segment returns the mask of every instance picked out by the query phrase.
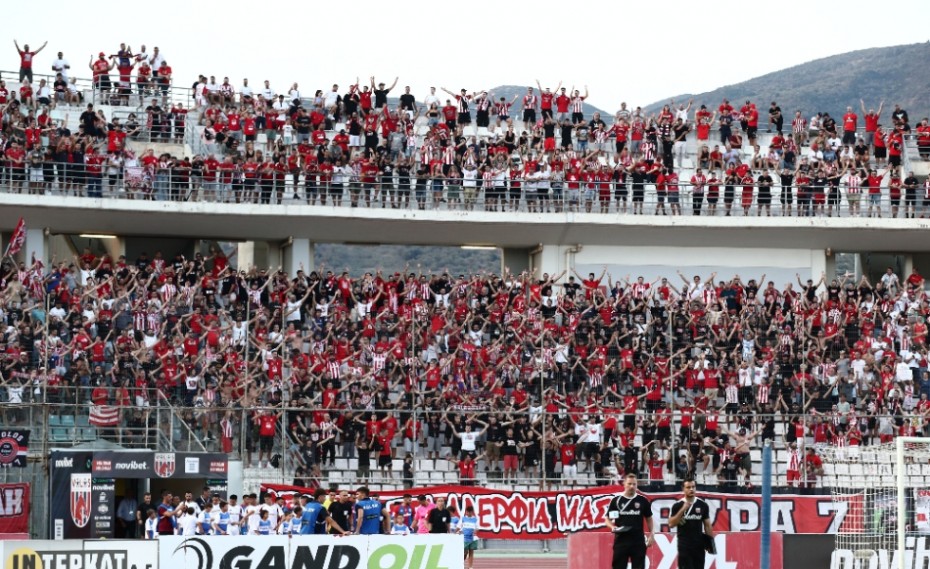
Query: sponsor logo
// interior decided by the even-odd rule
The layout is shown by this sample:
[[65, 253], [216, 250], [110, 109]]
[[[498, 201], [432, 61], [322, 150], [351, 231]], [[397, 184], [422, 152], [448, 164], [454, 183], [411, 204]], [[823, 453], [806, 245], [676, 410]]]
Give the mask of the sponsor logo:
[[71, 480], [70, 503], [70, 511], [73, 523], [79, 528], [85, 527], [89, 521], [91, 516], [92, 481], [91, 474], [87, 473], [71, 473]]
[[387, 544], [368, 550], [365, 555], [355, 545], [335, 545], [325, 544], [281, 546], [277, 545], [254, 547], [247, 545], [237, 545], [224, 552], [214, 565], [215, 555], [208, 541], [201, 538], [188, 538], [177, 546], [171, 554], [176, 563], [181, 556], [180, 568], [187, 569], [300, 569], [311, 567], [324, 567], [344, 569], [362, 569], [368, 567], [399, 569], [443, 569], [443, 544], [405, 546], [400, 544]]
[[86, 569], [90, 568], [101, 569], [130, 569], [128, 563], [128, 553], [126, 549], [120, 550], [96, 550], [92, 551], [76, 550], [60, 550], [44, 551], [24, 548], [12, 552], [5, 560], [4, 569]]
[[65, 457], [67, 458], [56, 459], [54, 462], [54, 466], [57, 468], [73, 468], [73, 457]]
[[196, 457], [187, 457], [184, 461], [184, 472], [187, 474], [196, 474], [200, 473], [200, 459]]
[[174, 474], [176, 465], [175, 453], [156, 453], [154, 459], [155, 471], [156, 475], [162, 478], [169, 478]]
[[13, 431], [2, 431], [0, 434], [0, 467], [11, 465], [18, 461], [20, 452], [27, 450], [23, 445], [24, 440], [21, 433]]
[[219, 461], [211, 460], [209, 464], [209, 473], [227, 473], [228, 463], [225, 461]]

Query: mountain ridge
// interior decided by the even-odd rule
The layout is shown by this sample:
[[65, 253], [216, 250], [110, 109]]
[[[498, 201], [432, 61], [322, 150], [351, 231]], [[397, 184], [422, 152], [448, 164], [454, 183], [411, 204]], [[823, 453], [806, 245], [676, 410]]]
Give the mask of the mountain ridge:
[[695, 107], [705, 103], [709, 108], [716, 108], [725, 97], [736, 107], [746, 100], [754, 101], [764, 115], [772, 100], [777, 102], [788, 121], [798, 109], [807, 118], [817, 112], [828, 112], [834, 116], [842, 116], [846, 106], [852, 106], [855, 112], [860, 113], [860, 98], [868, 108], [877, 109], [881, 100], [885, 102], [883, 116], [888, 118], [895, 104], [908, 111], [911, 124], [916, 124], [921, 118], [930, 114], [930, 75], [923, 71], [930, 65], [930, 41], [925, 43], [863, 49], [817, 59], [702, 93], [677, 94], [643, 107], [648, 112], [656, 112], [671, 99], [678, 101], [694, 100]]

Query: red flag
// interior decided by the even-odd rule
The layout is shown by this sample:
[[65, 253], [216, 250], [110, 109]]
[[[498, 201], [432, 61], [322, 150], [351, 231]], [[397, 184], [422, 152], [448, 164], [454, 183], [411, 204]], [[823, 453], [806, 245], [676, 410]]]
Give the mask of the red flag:
[[25, 242], [26, 230], [24, 219], [21, 217], [12, 235], [4, 256], [13, 256], [21, 250]]
[[116, 427], [119, 423], [119, 408], [107, 405], [92, 405], [90, 411], [89, 424], [99, 427]]

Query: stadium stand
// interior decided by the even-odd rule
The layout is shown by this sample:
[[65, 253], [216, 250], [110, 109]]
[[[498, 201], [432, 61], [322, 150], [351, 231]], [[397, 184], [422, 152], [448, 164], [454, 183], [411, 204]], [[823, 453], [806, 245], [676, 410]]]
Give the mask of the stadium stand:
[[[759, 484], [760, 444], [771, 439], [778, 453], [777, 486], [822, 489], [838, 474], [830, 464], [813, 469], [808, 451], [824, 445], [867, 445], [900, 434], [927, 433], [930, 389], [926, 344], [928, 305], [923, 276], [887, 274], [877, 282], [845, 276], [784, 285], [726, 275], [680, 277], [672, 272], [653, 283], [605, 275], [333, 273], [321, 266], [290, 274], [272, 268], [235, 270], [224, 256], [111, 258], [87, 252], [73, 260], [28, 259], [3, 265], [2, 394], [5, 423], [40, 425], [57, 445], [106, 439], [125, 446], [224, 451], [244, 459], [246, 490], [265, 480], [326, 487], [367, 482], [375, 489], [457, 482], [522, 489], [606, 484], [633, 470], [658, 489], [692, 473], [705, 484], [733, 490]], [[510, 110], [484, 92], [417, 99], [406, 93], [395, 101], [373, 83], [302, 98], [295, 86], [287, 95], [203, 78], [190, 90], [140, 77], [104, 82], [102, 72], [89, 82], [45, 78], [35, 94], [27, 83], [0, 84], [3, 117], [2, 191], [54, 197], [312, 204], [343, 207], [473, 209], [507, 211], [736, 216], [778, 215], [926, 217], [930, 212], [930, 182], [924, 180], [930, 129], [925, 120], [913, 129], [901, 108], [880, 128], [882, 108], [836, 122], [825, 113], [789, 122], [773, 114], [771, 132], [761, 132], [756, 105], [666, 109], [654, 115], [622, 110], [610, 121], [580, 115], [580, 96], [524, 98], [521, 110], [539, 109], [541, 121], [496, 121]], [[57, 410], [45, 420], [36, 411], [39, 402]], [[479, 458], [473, 477], [464, 455]], [[112, 61], [136, 61], [126, 52]]]

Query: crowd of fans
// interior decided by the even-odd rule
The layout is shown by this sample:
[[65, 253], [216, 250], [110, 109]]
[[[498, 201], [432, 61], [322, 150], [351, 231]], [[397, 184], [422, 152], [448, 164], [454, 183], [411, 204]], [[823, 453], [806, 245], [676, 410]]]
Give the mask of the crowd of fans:
[[[749, 449], [774, 438], [797, 454], [820, 445], [866, 445], [928, 430], [927, 316], [930, 311], [922, 277], [915, 271], [901, 279], [890, 269], [876, 282], [847, 275], [778, 286], [764, 278], [670, 275], [652, 282], [607, 274], [451, 274], [420, 269], [358, 275], [321, 268], [289, 274], [273, 269], [234, 270], [222, 252], [169, 259], [160, 255], [113, 259], [86, 252], [69, 262], [33, 260], [3, 267], [0, 298], [3, 409], [8, 424], [21, 420], [18, 404], [38, 401], [55, 405], [113, 406], [121, 412], [126, 433], [156, 427], [150, 408], [171, 401], [206, 445], [227, 452], [240, 451], [247, 465], [274, 466], [297, 468], [298, 484], [324, 486], [336, 459], [353, 459], [358, 480], [413, 484], [416, 458], [452, 461], [462, 484], [474, 484], [480, 467], [507, 481], [575, 484], [579, 472], [592, 472], [600, 484], [633, 470], [660, 487], [667, 471], [727, 487], [750, 480]], [[403, 472], [393, 473], [394, 459], [403, 460]]]
[[[621, 105], [609, 126], [598, 113], [585, 117], [588, 89], [533, 87], [509, 100], [487, 91], [435, 89], [420, 99], [407, 88], [394, 100], [398, 83], [355, 82], [342, 90], [338, 84], [305, 99], [296, 84], [280, 93], [267, 81], [257, 90], [245, 79], [240, 87], [202, 75], [192, 87], [194, 107], [168, 103], [166, 93], [172, 82], [171, 69], [157, 49], [135, 53], [123, 43], [115, 55], [100, 52], [90, 63], [97, 100], [111, 105], [140, 101], [138, 112], [122, 122], [86, 106], [77, 133], [52, 120], [48, 109], [56, 102], [76, 103], [80, 94], [68, 88], [69, 65], [61, 52], [52, 66], [58, 76], [53, 86], [41, 85], [34, 94], [30, 82], [34, 52], [23, 46], [20, 96], [0, 84], [4, 156], [2, 178], [20, 192], [132, 197], [163, 200], [204, 199], [227, 202], [332, 204], [352, 206], [546, 212], [568, 211], [711, 215], [787, 215], [811, 216], [858, 215], [916, 218], [930, 216], [930, 183], [902, 169], [905, 141], [912, 131], [908, 112], [896, 105], [885, 122], [883, 101], [875, 111], [860, 100], [861, 116], [849, 106], [838, 120], [821, 111], [807, 119], [799, 111], [787, 118], [775, 101], [765, 114], [751, 100], [737, 107], [725, 99], [715, 108], [671, 103], [655, 114]], [[147, 151], [140, 156], [126, 150], [126, 138], [178, 143], [184, 136], [189, 117], [197, 122], [202, 152], [192, 157]], [[930, 157], [930, 122], [924, 117], [913, 130], [921, 158]], [[772, 134], [767, 147], [759, 145], [760, 123]], [[108, 72], [118, 69], [115, 85]]]

